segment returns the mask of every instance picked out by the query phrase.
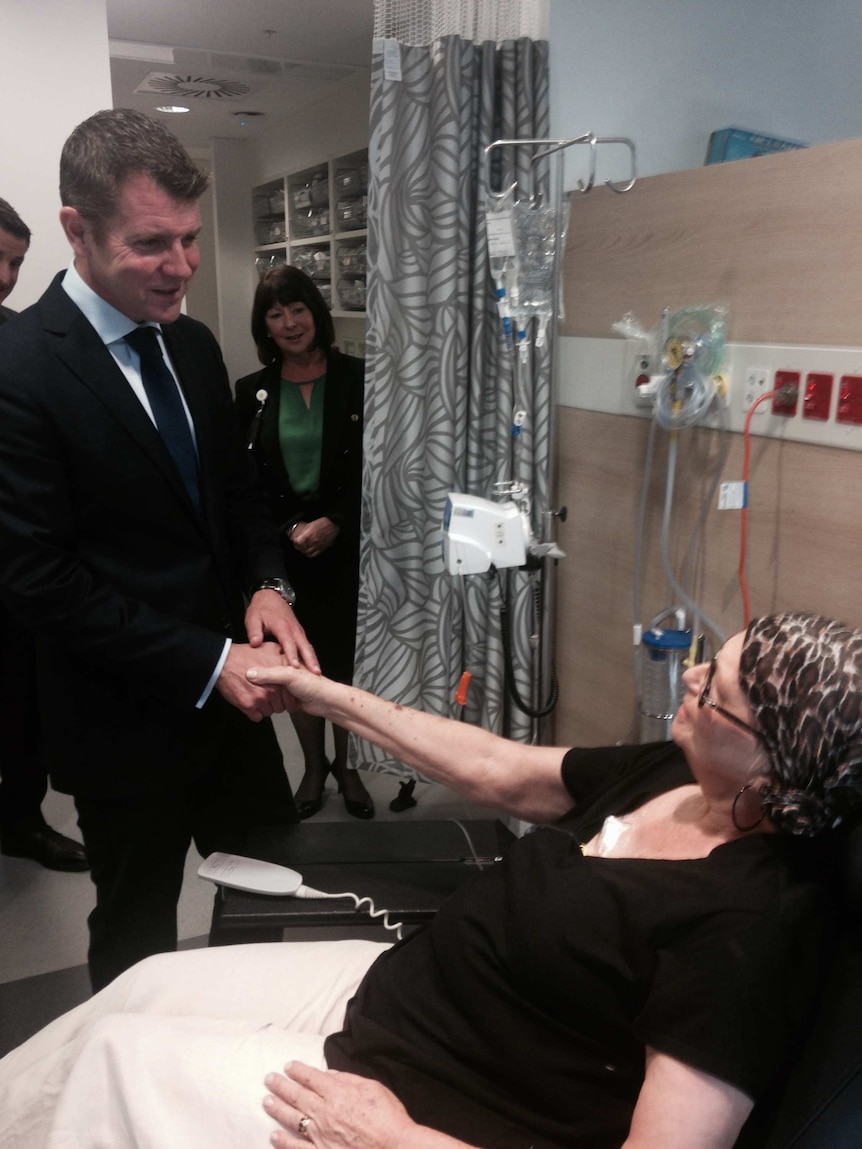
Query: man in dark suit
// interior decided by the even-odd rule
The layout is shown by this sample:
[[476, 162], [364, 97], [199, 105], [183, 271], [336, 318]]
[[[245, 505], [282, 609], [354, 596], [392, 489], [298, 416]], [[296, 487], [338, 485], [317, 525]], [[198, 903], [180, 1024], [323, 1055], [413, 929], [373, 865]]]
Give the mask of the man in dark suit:
[[263, 821], [294, 821], [297, 813], [269, 717], [284, 708], [277, 691], [251, 685], [245, 671], [255, 663], [318, 666], [313, 650], [292, 613], [279, 542], [234, 414], [226, 372], [216, 340], [204, 326], [180, 314], [183, 297], [198, 264], [199, 200], [207, 182], [166, 127], [138, 113], [122, 109], [97, 113], [76, 128], [64, 145], [60, 166], [61, 222], [74, 254], [73, 267], [57, 277], [40, 300], [0, 332], [0, 593], [21, 623], [35, 631], [46, 755], [55, 789], [73, 794], [97, 896], [90, 926], [89, 971], [96, 990], [143, 956], [176, 947], [176, 908], [189, 841], [205, 855], [215, 850], [241, 852], [247, 827]]
[[[39, 752], [39, 726], [36, 699], [35, 665], [32, 635], [22, 628], [0, 606], [0, 852], [9, 856], [30, 858], [51, 869], [66, 871], [85, 871], [88, 867], [84, 849], [79, 843], [59, 833], [47, 824], [40, 808], [47, 792], [47, 773]], [[30, 245], [31, 231], [7, 201], [0, 199], [0, 326], [16, 314], [3, 304], [16, 285], [20, 269]]]

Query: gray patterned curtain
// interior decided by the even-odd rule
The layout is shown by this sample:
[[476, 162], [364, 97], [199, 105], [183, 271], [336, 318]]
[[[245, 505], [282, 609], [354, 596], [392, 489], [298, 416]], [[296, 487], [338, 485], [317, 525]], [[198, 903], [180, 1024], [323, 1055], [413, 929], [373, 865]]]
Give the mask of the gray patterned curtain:
[[[515, 366], [503, 343], [489, 268], [485, 224], [488, 183], [497, 191], [517, 179], [520, 195], [529, 195], [543, 175], [523, 149], [495, 149], [489, 171], [484, 148], [497, 139], [545, 138], [549, 123], [547, 13], [543, 0], [457, 0], [455, 24], [446, 26], [445, 2], [377, 0], [371, 93], [366, 428], [361, 579], [355, 677], [357, 685], [407, 705], [472, 722], [523, 741], [533, 738], [533, 724], [512, 702], [505, 685], [499, 609], [505, 604], [511, 619], [512, 657], [519, 693], [529, 700], [533, 678], [531, 636], [537, 627], [534, 587], [528, 575], [450, 577], [443, 571], [440, 524], [448, 491], [491, 496], [495, 482], [518, 479], [530, 488], [536, 516], [548, 505], [550, 374], [548, 356], [533, 350], [529, 364]], [[404, 775], [404, 768], [367, 743], [358, 742], [351, 749], [357, 765]], [[453, 699], [464, 670], [473, 675], [464, 710]], [[512, 419], [516, 405], [529, 411], [523, 434], [513, 440]], [[433, 13], [433, 37], [416, 28], [419, 9]]]

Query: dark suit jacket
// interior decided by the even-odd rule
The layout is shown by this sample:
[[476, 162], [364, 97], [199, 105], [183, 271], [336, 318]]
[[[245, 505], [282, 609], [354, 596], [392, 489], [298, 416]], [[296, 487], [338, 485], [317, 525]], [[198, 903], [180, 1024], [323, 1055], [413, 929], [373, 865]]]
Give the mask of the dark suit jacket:
[[[319, 497], [313, 504], [303, 501], [293, 490], [283, 460], [279, 439], [280, 361], [239, 380], [235, 386], [237, 408], [246, 438], [253, 438], [252, 450], [271, 499], [273, 512], [282, 532], [298, 519], [326, 516], [341, 527], [341, 540], [352, 547], [358, 544], [361, 494], [364, 385], [364, 361], [332, 349], [327, 359]], [[261, 406], [255, 395], [262, 388], [268, 395], [258, 423], [254, 418]]]
[[16, 312], [0, 304], [0, 326], [17, 314]]
[[203, 521], [196, 513], [159, 434], [98, 335], [61, 288], [61, 274], [40, 301], [0, 329], [0, 592], [16, 619], [36, 632], [43, 697], [49, 702], [45, 747], [55, 787], [74, 793], [122, 797], [160, 789], [203, 772], [231, 711], [215, 690], [202, 711], [195, 706], [213, 672], [227, 635], [243, 642], [244, 590], [265, 578], [285, 574], [279, 543], [236, 419], [222, 357], [215, 339], [203, 325], [182, 316], [163, 333], [194, 421], [200, 457]]

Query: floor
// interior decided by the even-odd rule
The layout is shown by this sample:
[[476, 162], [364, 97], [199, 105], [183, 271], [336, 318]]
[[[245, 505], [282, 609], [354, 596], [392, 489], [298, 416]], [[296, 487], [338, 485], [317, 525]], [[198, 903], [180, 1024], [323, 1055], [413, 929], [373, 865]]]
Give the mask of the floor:
[[[50, 872], [34, 862], [0, 856], [0, 1057], [53, 1018], [87, 998], [90, 992], [86, 969], [87, 930], [86, 919], [95, 902], [88, 874]], [[363, 779], [375, 802], [377, 819], [412, 820], [495, 817], [494, 812], [467, 802], [442, 786], [418, 782], [414, 794], [418, 805], [400, 813], [391, 812], [388, 803], [399, 794], [398, 780], [393, 776], [363, 772]], [[192, 850], [187, 861], [185, 881], [177, 915], [182, 948], [206, 945], [214, 887], [196, 876], [200, 857]], [[74, 807], [71, 798], [49, 791], [42, 809], [51, 827], [78, 839]], [[282, 714], [275, 722], [288, 774], [295, 789], [302, 775], [302, 760], [289, 718]], [[318, 820], [351, 821], [331, 778]]]

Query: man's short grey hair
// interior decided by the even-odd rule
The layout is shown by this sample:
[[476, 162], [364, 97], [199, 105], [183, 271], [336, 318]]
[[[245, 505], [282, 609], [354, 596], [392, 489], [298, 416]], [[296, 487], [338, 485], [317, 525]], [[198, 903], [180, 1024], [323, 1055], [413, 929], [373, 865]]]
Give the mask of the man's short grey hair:
[[131, 176], [141, 174], [148, 176], [164, 191], [178, 201], [196, 201], [208, 187], [208, 177], [197, 167], [180, 142], [167, 127], [150, 117], [131, 109], [112, 109], [97, 112], [75, 128], [64, 145], [60, 162], [60, 196], [63, 205], [73, 207], [99, 230], [116, 213], [123, 184]]

